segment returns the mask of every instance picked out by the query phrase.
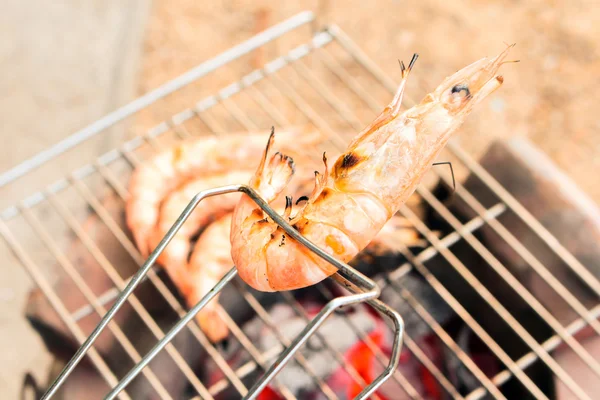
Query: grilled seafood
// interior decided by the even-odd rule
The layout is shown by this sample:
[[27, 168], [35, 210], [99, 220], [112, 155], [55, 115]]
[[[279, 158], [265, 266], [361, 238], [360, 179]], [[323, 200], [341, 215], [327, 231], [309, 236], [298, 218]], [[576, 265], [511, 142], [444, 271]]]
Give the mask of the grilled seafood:
[[[230, 254], [231, 250], [228, 238], [231, 225], [231, 213], [227, 213], [207, 227], [196, 243], [186, 269], [187, 275], [184, 285], [180, 287], [189, 307], [193, 307], [206, 295], [233, 266]], [[227, 337], [229, 333], [228, 327], [217, 313], [218, 301], [218, 295], [197, 313], [196, 320], [201, 328], [212, 342], [217, 342]]]
[[[189, 307], [195, 305], [224, 275], [233, 265], [229, 235], [231, 224], [231, 213], [239, 201], [241, 193], [231, 193], [224, 195], [207, 198], [197, 205], [193, 212], [171, 240], [157, 260], [165, 269], [185, 299]], [[161, 240], [193, 196], [205, 189], [245, 182], [252, 176], [252, 172], [239, 170], [200, 178], [189, 182], [167, 196], [160, 209], [160, 220], [150, 240], [152, 248]], [[417, 233], [404, 218], [396, 216], [389, 221], [368, 247], [378, 254], [397, 251], [399, 245], [415, 246], [420, 244]], [[217, 313], [218, 296], [197, 313], [196, 320], [211, 341], [216, 342], [227, 337], [229, 330]], [[313, 183], [314, 173], [309, 176], [296, 176], [297, 180], [287, 187], [293, 193], [308, 193]], [[191, 245], [191, 237], [206, 226], [195, 245], [188, 263], [188, 257]], [[273, 204], [279, 211], [283, 211], [276, 200]]]
[[[190, 308], [202, 299], [234, 265], [231, 256], [231, 244], [229, 240], [232, 217], [232, 213], [227, 213], [208, 226], [201, 235], [195, 245], [185, 271], [187, 275], [179, 287]], [[382, 254], [397, 252], [401, 246], [414, 247], [419, 247], [424, 244], [416, 231], [405, 218], [395, 214], [386, 224], [373, 240], [368, 244], [367, 248], [377, 254]], [[227, 326], [218, 314], [217, 308], [219, 294], [196, 314], [196, 321], [211, 341], [217, 342], [227, 337], [229, 333]]]
[[[504, 78], [496, 75], [512, 45], [495, 57], [480, 59], [447, 78], [418, 104], [400, 114], [401, 101], [407, 80], [416, 59], [416, 54], [407, 69], [402, 63], [402, 80], [392, 101], [375, 120], [354, 138], [345, 152], [339, 156], [330, 171], [324, 154], [325, 173], [316, 176], [314, 190], [300, 210], [290, 219], [293, 202], [289, 201], [283, 215], [298, 232], [328, 253], [344, 262], [349, 261], [370, 242], [413, 192], [451, 136], [461, 125], [476, 105], [501, 86]], [[256, 205], [247, 195], [243, 195], [234, 212], [230, 234], [232, 258], [242, 279], [253, 288], [263, 291], [274, 291], [298, 289], [315, 284], [335, 273], [337, 269], [291, 238]], [[249, 185], [269, 203], [286, 187], [294, 172], [293, 159], [278, 152], [273, 154], [275, 136], [273, 129], [258, 168]]]
[[[167, 268], [171, 266], [177, 267], [187, 262], [190, 248], [190, 239], [213, 219], [233, 210], [239, 201], [241, 193], [229, 193], [219, 196], [206, 198], [199, 203], [157, 259], [160, 264]], [[196, 194], [208, 189], [247, 182], [253, 175], [252, 169], [244, 170], [239, 169], [215, 175], [203, 176], [187, 183], [167, 196], [160, 207], [159, 221], [149, 239], [150, 251], [154, 249], [162, 239], [180, 215], [183, 210]], [[312, 184], [313, 173], [296, 175], [296, 180], [292, 184], [290, 189], [295, 192]]]
[[[156, 155], [136, 168], [131, 178], [129, 186], [130, 196], [126, 205], [126, 222], [134, 237], [135, 242], [143, 257], [147, 257], [151, 251], [148, 240], [159, 218], [159, 207], [166, 195], [190, 179], [203, 175], [219, 174], [241, 165], [251, 169], [255, 168], [255, 155], [263, 150], [268, 135], [265, 131], [251, 134], [234, 134], [223, 137], [204, 137], [182, 142], [171, 148]], [[317, 131], [302, 132], [296, 128], [282, 133], [283, 142], [292, 142], [296, 145], [309, 146], [316, 144], [321, 138]]]
[[[176, 233], [156, 261], [164, 267], [175, 284], [179, 286], [183, 284], [182, 281], [187, 279], [184, 269], [187, 264], [191, 246], [190, 241], [191, 237], [208, 224], [212, 219], [220, 217], [233, 209], [239, 200], [240, 193], [230, 193], [218, 196], [206, 198], [198, 204], [185, 222]], [[148, 240], [150, 251], [155, 248], [180, 215], [182, 211], [197, 193], [203, 190], [234, 184], [239, 184], [247, 181], [252, 174], [250, 171], [232, 171], [221, 174], [203, 177], [186, 184], [178, 190], [168, 195], [161, 206], [158, 223]]]

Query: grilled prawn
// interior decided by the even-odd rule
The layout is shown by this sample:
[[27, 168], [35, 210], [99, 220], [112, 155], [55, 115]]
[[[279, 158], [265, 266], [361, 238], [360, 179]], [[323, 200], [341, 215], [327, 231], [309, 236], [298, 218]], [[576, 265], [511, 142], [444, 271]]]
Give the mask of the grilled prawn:
[[[240, 193], [230, 193], [219, 196], [209, 197], [198, 204], [185, 222], [175, 234], [156, 261], [164, 267], [175, 284], [179, 286], [181, 281], [187, 279], [184, 269], [188, 261], [191, 245], [190, 241], [192, 237], [212, 220], [220, 217], [227, 212], [231, 212], [239, 200]], [[159, 220], [148, 240], [150, 251], [155, 248], [178, 218], [183, 210], [196, 194], [204, 190], [245, 182], [253, 175], [251, 171], [236, 170], [228, 172], [199, 178], [184, 185], [176, 191], [167, 196], [160, 208]]]
[[[190, 239], [212, 221], [219, 218], [227, 213], [231, 213], [239, 201], [241, 193], [237, 192], [206, 198], [199, 203], [156, 260], [165, 268], [173, 281], [177, 284], [185, 277], [184, 267], [187, 263], [191, 246]], [[236, 170], [231, 170], [224, 173], [199, 177], [185, 184], [167, 196], [160, 207], [159, 221], [148, 239], [149, 251], [154, 249], [179, 217], [182, 211], [196, 194], [208, 189], [247, 182], [252, 177], [253, 173], [246, 165], [238, 165]], [[312, 174], [296, 174], [293, 182], [287, 187], [293, 192], [310, 189]], [[310, 159], [302, 160], [308, 163], [314, 163]], [[299, 154], [294, 154], [294, 158], [301, 158]]]
[[[187, 277], [181, 289], [189, 307], [193, 307], [207, 294], [233, 266], [230, 254], [230, 245], [228, 239], [231, 222], [231, 213], [228, 213], [209, 225], [199, 238], [195, 245], [188, 265], [186, 265]], [[218, 295], [196, 314], [196, 320], [201, 328], [212, 342], [217, 342], [227, 337], [229, 333], [228, 327], [218, 314], [217, 310], [218, 304]]]
[[[184, 270], [186, 275], [179, 287], [189, 307], [193, 306], [205, 296], [233, 266], [231, 255], [231, 245], [229, 241], [232, 213], [227, 213], [208, 225], [199, 238], [194, 247], [189, 261]], [[423, 245], [416, 230], [402, 216], [394, 215], [372, 241], [368, 244], [367, 248], [376, 254], [396, 253], [401, 246], [419, 247]], [[218, 303], [219, 293], [208, 304], [197, 313], [196, 321], [211, 341], [217, 342], [227, 337], [229, 333], [229, 329], [218, 313]]]
[[[134, 171], [129, 184], [130, 195], [126, 207], [126, 222], [133, 234], [136, 245], [144, 257], [148, 256], [151, 250], [148, 240], [159, 219], [159, 208], [166, 195], [187, 181], [199, 176], [223, 173], [242, 165], [252, 170], [256, 167], [255, 155], [263, 150], [265, 141], [268, 136], [265, 131], [251, 134], [234, 134], [223, 137], [208, 137], [198, 138], [180, 143], [173, 147], [156, 155], [142, 164]], [[293, 129], [282, 133], [282, 138], [287, 142], [300, 143], [304, 146], [314, 145], [321, 139], [316, 131], [304, 132]]]
[[[371, 241], [414, 191], [451, 136], [461, 125], [476, 105], [501, 86], [504, 79], [496, 74], [512, 46], [492, 59], [484, 58], [462, 69], [446, 79], [417, 105], [401, 113], [400, 108], [407, 78], [418, 56], [414, 55], [408, 68], [402, 64], [402, 80], [392, 101], [373, 122], [354, 138], [345, 152], [338, 157], [330, 171], [324, 154], [325, 173], [321, 175], [317, 174], [313, 192], [300, 210], [291, 218], [293, 202], [289, 202], [283, 215], [295, 229], [310, 241], [341, 261], [348, 262]], [[337, 269], [291, 238], [254, 203], [247, 195], [243, 195], [234, 212], [230, 235], [232, 258], [242, 279], [253, 288], [263, 291], [293, 290], [315, 284], [335, 273]], [[284, 189], [294, 173], [294, 161], [288, 156], [277, 152], [273, 154], [275, 137], [272, 131], [259, 166], [249, 185], [269, 203]]]

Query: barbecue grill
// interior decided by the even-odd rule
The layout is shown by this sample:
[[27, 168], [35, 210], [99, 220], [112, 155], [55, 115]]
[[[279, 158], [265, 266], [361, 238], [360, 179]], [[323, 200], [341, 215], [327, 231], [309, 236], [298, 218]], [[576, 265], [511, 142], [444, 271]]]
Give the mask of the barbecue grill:
[[[161, 115], [161, 102], [217, 74], [220, 69], [247, 66], [249, 56], [275, 42], [282, 43], [279, 56], [229, 85], [108, 152], [1, 212], [0, 231], [8, 247], [33, 279], [56, 314], [80, 347], [72, 361], [55, 380], [51, 391], [90, 364], [107, 383], [110, 396], [135, 397], [132, 385], [145, 387], [154, 397], [173, 398], [168, 381], [175, 375], [186, 382], [191, 398], [216, 398], [227, 391], [236, 397], [255, 396], [269, 384], [285, 399], [299, 396], [273, 376], [293, 365], [310, 379], [323, 399], [339, 397], [299, 347], [313, 335], [318, 346], [370, 396], [381, 399], [384, 394], [370, 390], [382, 383], [408, 398], [426, 398], [416, 382], [398, 369], [401, 336], [407, 351], [440, 390], [437, 398], [500, 399], [508, 397], [502, 390], [514, 382], [523, 398], [553, 398], [553, 389], [548, 389], [548, 379], [564, 385], [575, 398], [591, 399], [574, 372], [559, 362], [552, 351], [562, 347], [571, 349], [590, 371], [600, 378], [600, 362], [573, 336], [587, 329], [600, 334], [598, 295], [600, 284], [594, 270], [586, 266], [483, 167], [452, 141], [442, 156], [452, 161], [457, 178], [456, 190], [448, 196], [453, 181], [449, 171], [434, 167], [435, 185], [421, 185], [416, 193], [427, 211], [424, 215], [405, 205], [400, 211], [427, 241], [427, 246], [417, 251], [402, 249], [403, 261], [371, 279], [352, 268], [329, 258], [340, 270], [334, 287], [318, 284], [316, 290], [329, 302], [314, 319], [291, 293], [260, 295], [236, 280], [233, 268], [206, 298], [188, 312], [163, 273], [152, 265], [166, 241], [147, 260], [143, 260], [120, 222], [127, 193], [126, 178], [141, 160], [168, 144], [196, 135], [309, 124], [325, 134], [332, 148], [338, 148], [369, 121], [388, 103], [398, 84], [382, 72], [337, 25], [314, 28], [315, 16], [306, 11], [270, 28], [123, 107], [0, 176], [2, 189], [18, 183], [97, 137], [145, 113]], [[278, 345], [262, 351], [223, 305], [219, 310], [248, 361], [234, 368], [228, 363], [226, 347], [210, 343], [191, 318], [218, 291], [229, 289], [237, 293], [262, 324], [273, 331]], [[344, 322], [344, 332], [353, 332], [372, 351], [380, 369], [376, 379], [365, 379], [318, 328], [330, 313]], [[342, 311], [334, 312], [335, 308], [365, 301], [395, 322], [387, 328], [396, 340], [391, 352], [386, 353]], [[549, 291], [569, 307], [571, 319], [559, 317], [523, 280], [511, 260], [488, 246], [491, 236], [527, 264], [526, 273], [538, 275]], [[587, 297], [579, 296], [533, 248], [533, 243], [518, 240], [519, 232], [526, 227], [548, 252], [584, 283]], [[287, 337], [262, 301], [269, 295], [292, 307], [305, 324], [302, 332]], [[399, 314], [410, 324], [413, 319], [440, 343], [453, 368], [441, 366], [408, 328], [405, 332]], [[210, 382], [190, 362], [189, 349], [176, 340], [185, 333], [223, 376]], [[166, 325], [156, 319], [157, 307], [149, 305], [146, 290], [159, 295], [175, 315]], [[475, 342], [503, 368], [492, 373], [476, 361]], [[100, 349], [103, 341], [114, 342], [123, 350], [121, 368]], [[135, 340], [142, 333], [126, 329], [128, 318], [137, 318], [152, 340], [142, 345]], [[247, 188], [235, 186], [200, 193], [182, 214], [188, 214], [203, 197]], [[67, 277], [81, 293], [66, 293], [56, 288], [61, 275]], [[523, 228], [512, 230], [499, 219], [513, 214]], [[506, 331], [522, 342], [515, 351], [501, 337]], [[488, 284], [495, 281], [515, 291], [506, 297]], [[67, 246], [83, 247], [87, 255], [73, 260]], [[102, 227], [102, 232], [91, 232], [86, 227], [91, 215]], [[440, 315], [452, 314], [460, 323], [459, 335], [447, 318], [442, 322]], [[114, 254], [117, 246], [135, 266], [125, 269], [126, 262]], [[512, 298], [518, 298], [527, 307], [511, 308]], [[297, 234], [275, 214], [271, 214], [293, 236]], [[111, 282], [100, 291], [94, 284], [97, 279]], [[469, 188], [487, 189], [486, 199]], [[249, 193], [263, 209], [269, 210], [254, 193]], [[180, 218], [166, 238], [184, 222]], [[473, 308], [473, 299], [483, 307], [479, 312]], [[497, 324], [506, 324], [506, 330], [494, 331]], [[325, 254], [305, 241], [314, 253]], [[406, 106], [414, 104], [407, 95]]]

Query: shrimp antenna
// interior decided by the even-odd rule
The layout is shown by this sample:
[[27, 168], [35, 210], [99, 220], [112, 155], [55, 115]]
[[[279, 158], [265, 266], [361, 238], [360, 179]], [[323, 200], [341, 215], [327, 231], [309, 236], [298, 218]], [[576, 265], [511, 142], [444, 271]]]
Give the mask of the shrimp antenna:
[[450, 169], [452, 177], [453, 190], [453, 194], [456, 190], [456, 186], [455, 177], [453, 169], [452, 163], [448, 161], [444, 161], [446, 162], [437, 162], [432, 164], [433, 166], [442, 165], [448, 165]]

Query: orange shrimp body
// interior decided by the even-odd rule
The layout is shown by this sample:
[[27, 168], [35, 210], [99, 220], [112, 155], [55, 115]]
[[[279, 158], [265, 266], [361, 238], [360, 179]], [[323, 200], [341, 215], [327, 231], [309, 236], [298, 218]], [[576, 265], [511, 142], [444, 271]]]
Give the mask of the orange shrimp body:
[[[268, 136], [267, 132], [257, 132], [250, 134], [233, 134], [222, 137], [202, 137], [182, 142], [154, 156], [135, 169], [132, 175], [129, 186], [130, 195], [126, 205], [126, 222], [133, 235], [136, 245], [144, 257], [148, 256], [152, 249], [149, 239], [160, 216], [160, 205], [168, 194], [189, 180], [201, 176], [217, 174], [239, 169], [240, 164], [251, 171], [256, 167], [256, 154], [263, 150], [264, 142]], [[313, 145], [321, 140], [316, 131], [303, 132], [299, 129], [291, 129], [282, 133], [283, 138], [308, 146]]]
[[[189, 307], [193, 306], [205, 296], [234, 265], [231, 256], [231, 245], [229, 240], [232, 216], [231, 212], [225, 214], [208, 225], [197, 241], [192, 252], [189, 262], [184, 269], [185, 279], [181, 280], [180, 287]], [[407, 220], [396, 214], [367, 246], [372, 252], [381, 254], [398, 251], [399, 246], [404, 245], [421, 246], [417, 231], [409, 225]], [[211, 341], [217, 342], [226, 338], [229, 334], [229, 329], [224, 321], [218, 314], [218, 305], [219, 293], [196, 315], [196, 321]]]
[[[291, 201], [284, 214], [294, 228], [311, 242], [343, 262], [348, 262], [364, 249], [414, 191], [451, 136], [461, 125], [476, 105], [501, 86], [504, 79], [496, 74], [511, 46], [492, 59], [484, 58], [466, 67], [449, 77], [420, 103], [400, 114], [400, 106], [407, 78], [416, 58], [416, 54], [407, 69], [402, 64], [402, 80], [394, 99], [370, 125], [355, 137], [345, 152], [340, 155], [329, 172], [324, 154], [325, 174], [317, 176], [313, 192], [301, 210], [291, 219]], [[253, 288], [263, 291], [293, 290], [315, 284], [335, 273], [334, 267], [291, 238], [245, 194], [235, 209], [230, 232], [232, 258], [242, 279]], [[294, 172], [293, 159], [279, 153], [271, 154], [274, 144], [273, 130], [259, 167], [249, 185], [269, 203], [284, 189]]]
[[[168, 272], [172, 280], [177, 284], [186, 278], [183, 271], [190, 255], [191, 239], [194, 235], [213, 220], [232, 210], [239, 201], [240, 193], [230, 193], [219, 196], [209, 197], [198, 204], [185, 222], [172, 238], [168, 245], [159, 256], [157, 260]], [[199, 178], [184, 185], [178, 190], [168, 195], [161, 206], [158, 223], [149, 239], [150, 250], [154, 249], [179, 217], [182, 211], [193, 198], [203, 190], [246, 182], [253, 174], [249, 171], [236, 170], [220, 174]]]
[[[182, 291], [190, 308], [192, 307], [206, 295], [233, 266], [230, 254], [230, 246], [227, 240], [231, 223], [231, 213], [224, 215], [213, 223], [209, 225], [197, 241], [191, 256], [189, 264], [186, 268], [187, 272], [185, 283]], [[227, 337], [229, 333], [228, 327], [218, 314], [218, 295], [197, 313], [196, 321], [212, 342], [217, 342]]]

